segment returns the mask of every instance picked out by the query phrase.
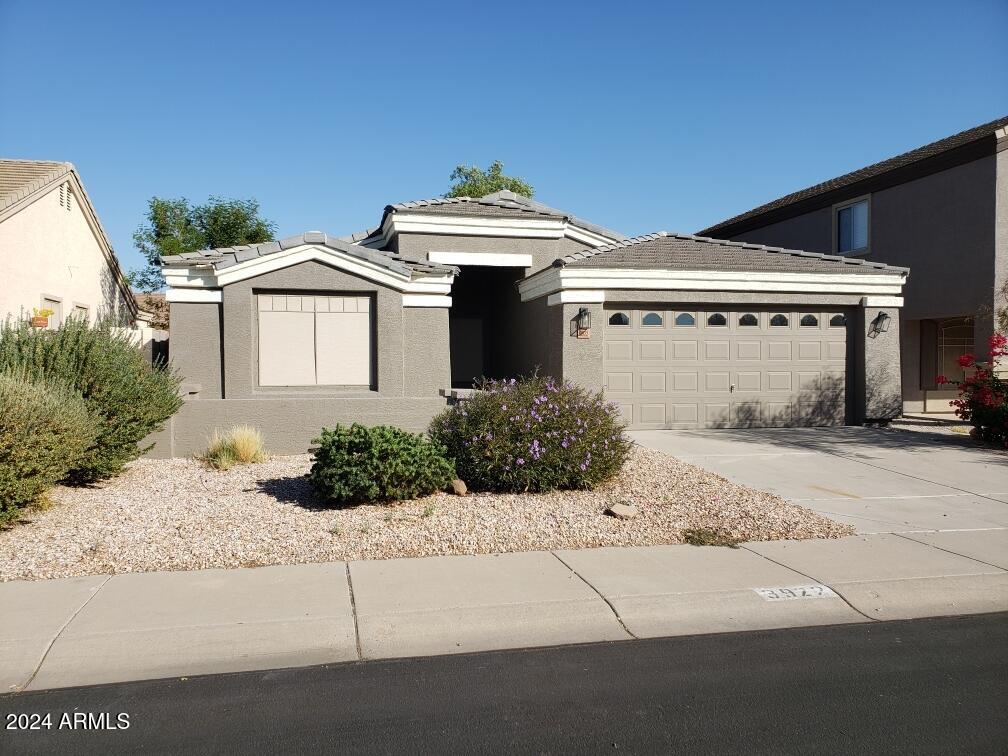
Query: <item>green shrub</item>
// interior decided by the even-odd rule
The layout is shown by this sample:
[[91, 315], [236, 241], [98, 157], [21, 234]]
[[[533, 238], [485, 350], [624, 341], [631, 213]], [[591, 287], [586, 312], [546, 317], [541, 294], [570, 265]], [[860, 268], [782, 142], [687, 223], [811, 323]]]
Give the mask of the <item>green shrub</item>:
[[0, 330], [0, 370], [20, 370], [34, 379], [59, 382], [82, 396], [88, 409], [94, 418], [96, 440], [67, 473], [71, 482], [90, 482], [115, 475], [121, 471], [124, 465], [144, 452], [138, 445], [149, 434], [162, 428], [165, 421], [179, 409], [181, 402], [178, 392], [180, 380], [175, 372], [165, 367], [152, 368], [139, 349], [131, 343], [127, 335], [108, 324], [89, 325], [81, 319], [70, 318], [57, 330], [34, 329], [24, 322], [6, 321]]
[[411, 499], [444, 489], [454, 477], [454, 469], [444, 456], [443, 449], [421, 436], [388, 426], [367, 427], [356, 423], [349, 427], [338, 425], [332, 430], [324, 429], [314, 443], [318, 445], [309, 475], [310, 480], [319, 498], [338, 505]]
[[46, 490], [64, 478], [68, 471], [91, 446], [95, 438], [94, 422], [82, 399], [60, 384], [33, 381], [16, 372], [2, 372], [0, 376], [0, 488], [0, 526], [15, 521], [22, 509], [36, 503]]
[[485, 381], [471, 398], [451, 407], [432, 421], [429, 431], [432, 440], [445, 447], [460, 476], [470, 489], [517, 492], [540, 492], [558, 489], [590, 489], [617, 475], [627, 458], [633, 443], [626, 437], [617, 407], [604, 400], [602, 395], [552, 378], [535, 376], [519, 380]]
[[245, 464], [263, 462], [268, 458], [260, 431], [250, 425], [238, 425], [233, 427], [226, 433], [222, 435], [216, 430], [208, 445], [208, 449], [201, 458], [209, 466], [219, 470], [227, 470], [236, 464]]

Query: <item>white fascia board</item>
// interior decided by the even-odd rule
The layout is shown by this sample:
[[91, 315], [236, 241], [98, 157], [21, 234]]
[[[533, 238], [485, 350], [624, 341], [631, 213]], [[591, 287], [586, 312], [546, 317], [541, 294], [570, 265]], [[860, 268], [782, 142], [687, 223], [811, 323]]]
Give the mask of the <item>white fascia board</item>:
[[620, 240], [617, 238], [610, 238], [575, 225], [567, 224], [565, 235], [573, 240], [584, 243], [595, 248], [610, 245]]
[[473, 252], [457, 251], [429, 251], [428, 260], [433, 263], [452, 265], [470, 265], [496, 267], [518, 267], [527, 268], [532, 266], [534, 257], [530, 254], [513, 253]]
[[863, 296], [861, 302], [862, 306], [869, 307], [890, 307], [899, 308], [903, 306], [904, 302], [904, 298], [900, 296], [879, 296]]
[[166, 301], [170, 303], [177, 303], [181, 302], [192, 303], [218, 303], [222, 302], [222, 293], [221, 289], [168, 288], [166, 292]]
[[605, 292], [600, 290], [579, 290], [567, 290], [554, 293], [549, 295], [547, 299], [547, 305], [551, 306], [569, 303], [587, 304], [590, 303], [603, 303], [605, 300]]
[[394, 213], [389, 216], [390, 220], [384, 233], [386, 239], [397, 233], [409, 233], [537, 238], [558, 239], [564, 236], [566, 225], [564, 221], [538, 219], [506, 218], [480, 218], [460, 216], [446, 216]]
[[177, 288], [218, 288], [243, 280], [310, 261], [318, 261], [399, 291], [408, 292], [444, 294], [450, 293], [454, 275], [448, 274], [416, 278], [390, 270], [369, 261], [343, 254], [325, 247], [310, 245], [300, 245], [290, 249], [243, 262], [218, 271], [208, 268], [164, 268], [164, 275], [169, 286]]
[[404, 294], [402, 303], [403, 307], [443, 308], [450, 308], [452, 304], [452, 297], [448, 296], [433, 294]]
[[904, 275], [767, 272], [703, 271], [616, 269], [586, 269], [552, 268], [518, 283], [523, 302], [561, 291], [580, 289], [606, 290], [610, 289], [723, 291], [860, 294], [901, 295]]

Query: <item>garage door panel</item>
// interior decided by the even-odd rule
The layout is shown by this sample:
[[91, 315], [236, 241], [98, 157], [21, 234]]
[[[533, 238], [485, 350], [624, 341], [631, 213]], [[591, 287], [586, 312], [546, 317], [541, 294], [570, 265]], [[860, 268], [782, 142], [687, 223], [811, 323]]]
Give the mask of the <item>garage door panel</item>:
[[[619, 403], [628, 423], [637, 427], [750, 427], [839, 424], [845, 420], [846, 396], [847, 327], [826, 326], [832, 313], [776, 308], [724, 311], [727, 325], [705, 327], [715, 308], [665, 307], [620, 308], [630, 314], [630, 325], [603, 329], [607, 394]], [[693, 311], [700, 327], [675, 326], [671, 313]], [[666, 313], [663, 327], [642, 326], [643, 315], [652, 311]], [[786, 314], [789, 326], [771, 326], [771, 321], [776, 314]], [[798, 326], [807, 313], [818, 319], [819, 326]]]

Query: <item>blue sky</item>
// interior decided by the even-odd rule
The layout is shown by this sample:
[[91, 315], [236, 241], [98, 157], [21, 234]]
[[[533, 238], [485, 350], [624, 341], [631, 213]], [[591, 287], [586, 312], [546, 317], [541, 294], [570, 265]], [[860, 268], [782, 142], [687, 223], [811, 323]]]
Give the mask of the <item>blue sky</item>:
[[0, 155], [74, 162], [127, 269], [141, 264], [130, 239], [151, 196], [256, 197], [282, 236], [315, 228], [340, 234], [375, 225], [386, 203], [441, 195], [455, 164], [504, 161], [506, 171], [530, 180], [541, 201], [630, 234], [665, 229], [690, 232], [783, 194], [1008, 113], [1008, 4], [1002, 0], [886, 2], [611, 2], [379, 3], [137, 2], [0, 0]]

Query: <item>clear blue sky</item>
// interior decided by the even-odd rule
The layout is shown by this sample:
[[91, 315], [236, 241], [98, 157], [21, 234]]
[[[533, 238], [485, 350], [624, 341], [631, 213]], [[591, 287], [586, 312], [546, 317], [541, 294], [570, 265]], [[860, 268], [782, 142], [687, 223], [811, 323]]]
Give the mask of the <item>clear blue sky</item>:
[[537, 199], [626, 233], [698, 229], [783, 194], [1008, 113], [1008, 4], [1005, 0], [800, 2], [405, 2], [145, 2], [0, 0], [0, 155], [75, 162], [125, 267], [141, 263], [130, 239], [151, 196], [256, 197], [282, 236], [316, 228], [340, 235], [376, 224], [386, 203], [441, 195], [451, 170], [458, 162], [485, 164], [496, 158], [535, 186]]

